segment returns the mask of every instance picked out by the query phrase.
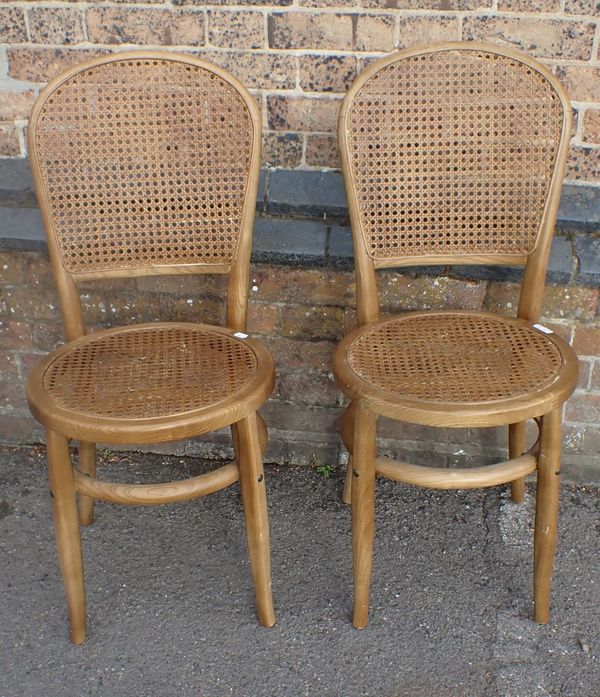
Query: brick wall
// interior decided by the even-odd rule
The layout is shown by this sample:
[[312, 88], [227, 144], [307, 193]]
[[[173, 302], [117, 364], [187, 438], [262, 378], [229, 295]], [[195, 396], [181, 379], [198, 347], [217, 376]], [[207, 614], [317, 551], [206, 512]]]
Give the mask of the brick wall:
[[333, 134], [339, 101], [352, 79], [372, 57], [413, 44], [440, 40], [479, 39], [519, 48], [539, 58], [561, 77], [573, 101], [577, 118], [566, 180], [600, 184], [600, 6], [597, 0], [210, 0], [134, 1], [94, 2], [21, 1], [0, 3], [0, 157], [25, 157], [24, 129], [31, 104], [42, 85], [65, 66], [101, 53], [146, 46], [179, 49], [212, 60], [233, 72], [254, 92], [263, 109], [265, 164], [286, 169], [336, 167], [338, 163]]
[[[338, 422], [344, 401], [331, 375], [331, 356], [337, 341], [355, 324], [354, 275], [350, 270], [266, 264], [252, 265], [249, 323], [252, 334], [262, 338], [276, 357], [278, 378], [274, 394], [262, 410], [270, 429], [269, 462], [337, 465], [344, 457], [340, 444]], [[0, 250], [0, 442], [29, 443], [44, 440], [39, 426], [29, 414], [24, 395], [25, 376], [35, 361], [63, 340], [50, 266], [43, 252]], [[572, 342], [581, 357], [581, 379], [579, 388], [566, 406], [564, 459], [566, 473], [589, 480], [600, 480], [600, 325], [598, 288], [550, 284], [544, 296], [544, 322]], [[162, 318], [223, 322], [223, 277], [201, 277], [193, 278], [149, 278], [86, 284], [82, 289], [86, 318], [92, 327]], [[386, 270], [379, 275], [383, 312], [451, 307], [474, 310], [488, 309], [510, 315], [515, 313], [518, 286], [512, 282], [463, 279], [449, 276], [413, 276]], [[418, 462], [440, 465], [459, 465], [472, 455], [489, 463], [503, 456], [506, 435], [503, 429], [464, 430], [418, 427], [383, 421], [379, 430], [381, 451]], [[205, 440], [159, 446], [161, 452], [227, 457], [230, 451], [227, 432]]]

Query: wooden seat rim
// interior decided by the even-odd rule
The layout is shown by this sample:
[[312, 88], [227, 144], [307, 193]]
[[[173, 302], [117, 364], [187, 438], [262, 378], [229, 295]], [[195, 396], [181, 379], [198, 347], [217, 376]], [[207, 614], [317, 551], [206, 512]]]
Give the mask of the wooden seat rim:
[[[337, 384], [347, 396], [375, 413], [394, 419], [416, 424], [447, 427], [476, 426], [480, 427], [504, 425], [542, 416], [561, 405], [576, 388], [578, 377], [578, 360], [571, 347], [556, 333], [543, 335], [561, 352], [562, 365], [555, 380], [538, 392], [504, 399], [467, 403], [405, 399], [401, 400], [395, 395], [374, 386], [359, 377], [350, 369], [346, 357], [349, 346], [361, 334], [377, 325], [389, 322], [394, 317], [386, 317], [356, 328], [344, 337], [337, 347], [333, 359], [333, 371]], [[409, 316], [416, 317], [445, 314], [472, 316], [487, 316], [496, 320], [498, 316], [491, 313], [478, 313], [454, 311], [447, 312], [430, 311], [409, 313], [397, 317]], [[518, 323], [531, 327], [531, 323], [523, 319], [503, 318]]]
[[172, 328], [200, 327], [216, 332], [233, 336], [235, 332], [224, 327], [180, 322], [159, 322], [116, 327], [88, 334], [63, 345], [50, 354], [33, 368], [27, 383], [27, 399], [32, 413], [44, 426], [71, 438], [91, 442], [105, 442], [117, 444], [129, 444], [137, 442], [155, 443], [192, 437], [233, 424], [257, 410], [266, 400], [272, 391], [275, 380], [275, 368], [272, 356], [259, 341], [249, 338], [241, 340], [252, 349], [257, 359], [257, 369], [255, 375], [235, 393], [216, 403], [183, 413], [143, 419], [124, 419], [93, 416], [70, 410], [56, 404], [42, 387], [44, 373], [52, 361], [72, 348], [103, 336], [129, 332], [136, 329], [165, 327]]

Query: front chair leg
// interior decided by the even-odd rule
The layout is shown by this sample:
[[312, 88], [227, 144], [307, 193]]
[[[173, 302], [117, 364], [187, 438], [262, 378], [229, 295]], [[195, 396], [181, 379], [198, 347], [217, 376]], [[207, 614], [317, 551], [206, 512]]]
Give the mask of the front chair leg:
[[243, 501], [250, 563], [255, 592], [258, 618], [261, 625], [270, 627], [276, 624], [272, 598], [270, 555], [270, 542], [266, 493], [257, 419], [257, 414], [253, 413], [236, 424], [237, 457], [240, 474], [240, 484]]
[[356, 628], [365, 628], [368, 622], [369, 594], [371, 575], [374, 528], [375, 466], [376, 446], [376, 415], [357, 404], [354, 425], [354, 450], [352, 464], [352, 541], [354, 588], [353, 624]]
[[562, 419], [561, 406], [543, 417], [542, 421], [540, 447], [538, 460], [534, 547], [534, 616], [536, 621], [544, 624], [549, 621], [553, 561], [556, 548], [559, 501], [559, 484]]
[[[95, 443], [81, 441], [79, 444], [79, 455], [78, 462], [80, 471], [92, 477], [95, 477], [96, 471], [96, 447]], [[94, 508], [95, 498], [88, 496], [79, 493], [79, 521], [82, 526], [90, 526], [94, 521]]]
[[[526, 421], [509, 425], [509, 457], [514, 458], [519, 457], [525, 450], [525, 435]], [[516, 503], [523, 503], [525, 495], [525, 479], [522, 477], [510, 483], [511, 489], [511, 498]]]
[[86, 638], [86, 609], [82, 551], [78, 518], [75, 484], [67, 437], [49, 429], [46, 431], [47, 443], [48, 472], [59, 561], [63, 579], [70, 621], [70, 639], [76, 644], [82, 644]]

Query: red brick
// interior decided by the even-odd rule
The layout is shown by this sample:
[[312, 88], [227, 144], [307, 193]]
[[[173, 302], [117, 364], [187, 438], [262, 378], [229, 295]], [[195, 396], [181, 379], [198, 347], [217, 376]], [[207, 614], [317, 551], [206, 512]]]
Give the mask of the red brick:
[[320, 135], [308, 134], [306, 137], [306, 150], [305, 157], [307, 166], [319, 167], [340, 168], [340, 163], [336, 135]]
[[576, 328], [573, 343], [573, 347], [576, 352], [581, 355], [594, 356], [600, 356], [600, 326], [594, 325], [581, 325]]
[[426, 16], [422, 17], [402, 16], [399, 22], [399, 48], [404, 48], [418, 44], [432, 43], [438, 41], [445, 41], [458, 40], [459, 36], [458, 18], [451, 16], [441, 15], [439, 16]]
[[83, 30], [83, 19], [80, 9], [61, 7], [34, 7], [28, 11], [30, 35], [32, 43], [43, 44], [75, 44], [83, 42], [85, 38]]
[[364, 51], [368, 52], [377, 51], [391, 51], [394, 47], [394, 37], [395, 23], [393, 15], [360, 15], [356, 17], [356, 24], [354, 40], [354, 49], [358, 51]]
[[447, 309], [481, 310], [486, 292], [486, 283], [479, 281], [466, 281], [443, 277], [433, 278], [425, 276], [414, 278], [392, 271], [384, 271], [378, 275], [380, 305], [385, 312], [394, 312], [412, 310]]
[[324, 371], [330, 369], [332, 357], [336, 344], [329, 341], [311, 341], [290, 339], [282, 337], [270, 336], [263, 338], [264, 342], [272, 353], [278, 366], [282, 368]]
[[600, 394], [577, 391], [573, 394], [566, 404], [565, 419], [572, 422], [596, 424], [600, 423]]
[[304, 49], [351, 50], [353, 38], [353, 24], [351, 15], [323, 13], [291, 12], [284, 13], [271, 13], [268, 19], [268, 31], [269, 47], [281, 49]]
[[0, 35], [2, 43], [23, 43], [28, 41], [24, 13], [22, 9], [17, 7], [0, 7]]
[[296, 133], [280, 132], [274, 132], [268, 131], [263, 133], [263, 161], [266, 167], [281, 167], [287, 169], [294, 169], [300, 165], [302, 160], [302, 136]]
[[274, 334], [278, 332], [280, 321], [280, 315], [281, 311], [279, 307], [266, 304], [261, 304], [250, 302], [248, 308], [248, 329], [251, 334]]
[[274, 302], [295, 304], [301, 303], [309, 305], [315, 304], [343, 306], [354, 303], [354, 277], [352, 273], [317, 269], [301, 269], [286, 267], [271, 267], [262, 265], [253, 267], [251, 278], [254, 285], [258, 286], [255, 299], [260, 302]]
[[352, 56], [314, 55], [307, 55], [299, 57], [299, 70], [300, 86], [304, 91], [313, 92], [333, 92], [344, 93], [356, 77], [356, 58]]
[[183, 10], [172, 11], [152, 8], [137, 8], [125, 9], [109, 7], [89, 8], [87, 15], [88, 36], [91, 42], [103, 44], [144, 44], [201, 46], [205, 44], [205, 16], [203, 12]]
[[0, 123], [0, 156], [5, 157], [19, 157], [21, 154], [21, 148], [19, 140], [17, 127], [11, 123]]
[[23, 92], [5, 91], [2, 92], [2, 98], [0, 102], [0, 120], [24, 119], [28, 117], [35, 99], [35, 94], [31, 89]]
[[30, 349], [32, 346], [32, 332], [31, 327], [27, 322], [9, 319], [0, 319], [0, 349]]
[[264, 16], [261, 12], [243, 11], [228, 11], [212, 10], [208, 13], [209, 25], [209, 43], [214, 46], [228, 48], [234, 46], [238, 48], [260, 48], [265, 47], [266, 40], [264, 23]]
[[206, 59], [227, 70], [235, 76], [249, 89], [293, 89], [296, 85], [296, 61], [295, 57], [279, 53], [266, 53], [254, 51], [223, 51], [206, 50], [197, 53], [198, 57]]
[[525, 51], [529, 54], [541, 58], [587, 60], [591, 59], [595, 30], [595, 24], [575, 21], [561, 21], [536, 17], [465, 17], [463, 24], [463, 39], [482, 40]]
[[314, 340], [340, 340], [344, 334], [344, 313], [341, 308], [322, 306], [286, 306], [282, 314], [282, 334], [287, 337]]
[[307, 98], [269, 95], [267, 99], [267, 116], [269, 129], [276, 130], [322, 132], [335, 132], [338, 112], [341, 102], [339, 98]]
[[46, 82], [67, 68], [91, 58], [109, 53], [106, 49], [37, 48], [9, 48], [7, 52], [9, 64], [8, 72], [9, 76], [16, 79], [37, 82]]

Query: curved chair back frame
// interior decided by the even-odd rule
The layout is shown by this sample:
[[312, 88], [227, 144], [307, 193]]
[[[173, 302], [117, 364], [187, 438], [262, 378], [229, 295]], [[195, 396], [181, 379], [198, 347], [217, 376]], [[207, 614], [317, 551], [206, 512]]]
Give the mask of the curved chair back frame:
[[[28, 138], [32, 171], [47, 236], [51, 262], [55, 274], [67, 340], [86, 334], [76, 283], [87, 280], [161, 274], [200, 273], [229, 273], [227, 327], [242, 331], [246, 330], [247, 280], [255, 202], [259, 178], [261, 137], [260, 116], [254, 99], [240, 82], [215, 66], [193, 57], [150, 51], [131, 51], [93, 59], [70, 69], [49, 83], [36, 103], [29, 124]], [[144, 181], [144, 192], [135, 183], [142, 177]], [[115, 163], [128, 161], [126, 167]]]
[[[512, 50], [480, 43], [445, 43], [401, 51], [371, 64], [350, 87], [339, 114], [339, 144], [354, 240], [359, 325], [379, 318], [375, 269], [409, 265], [484, 264], [526, 265], [517, 316], [535, 322], [540, 315], [541, 295], [557, 213], [571, 129], [571, 109], [566, 93], [554, 76], [538, 62]], [[488, 128], [491, 113], [494, 127]]]

